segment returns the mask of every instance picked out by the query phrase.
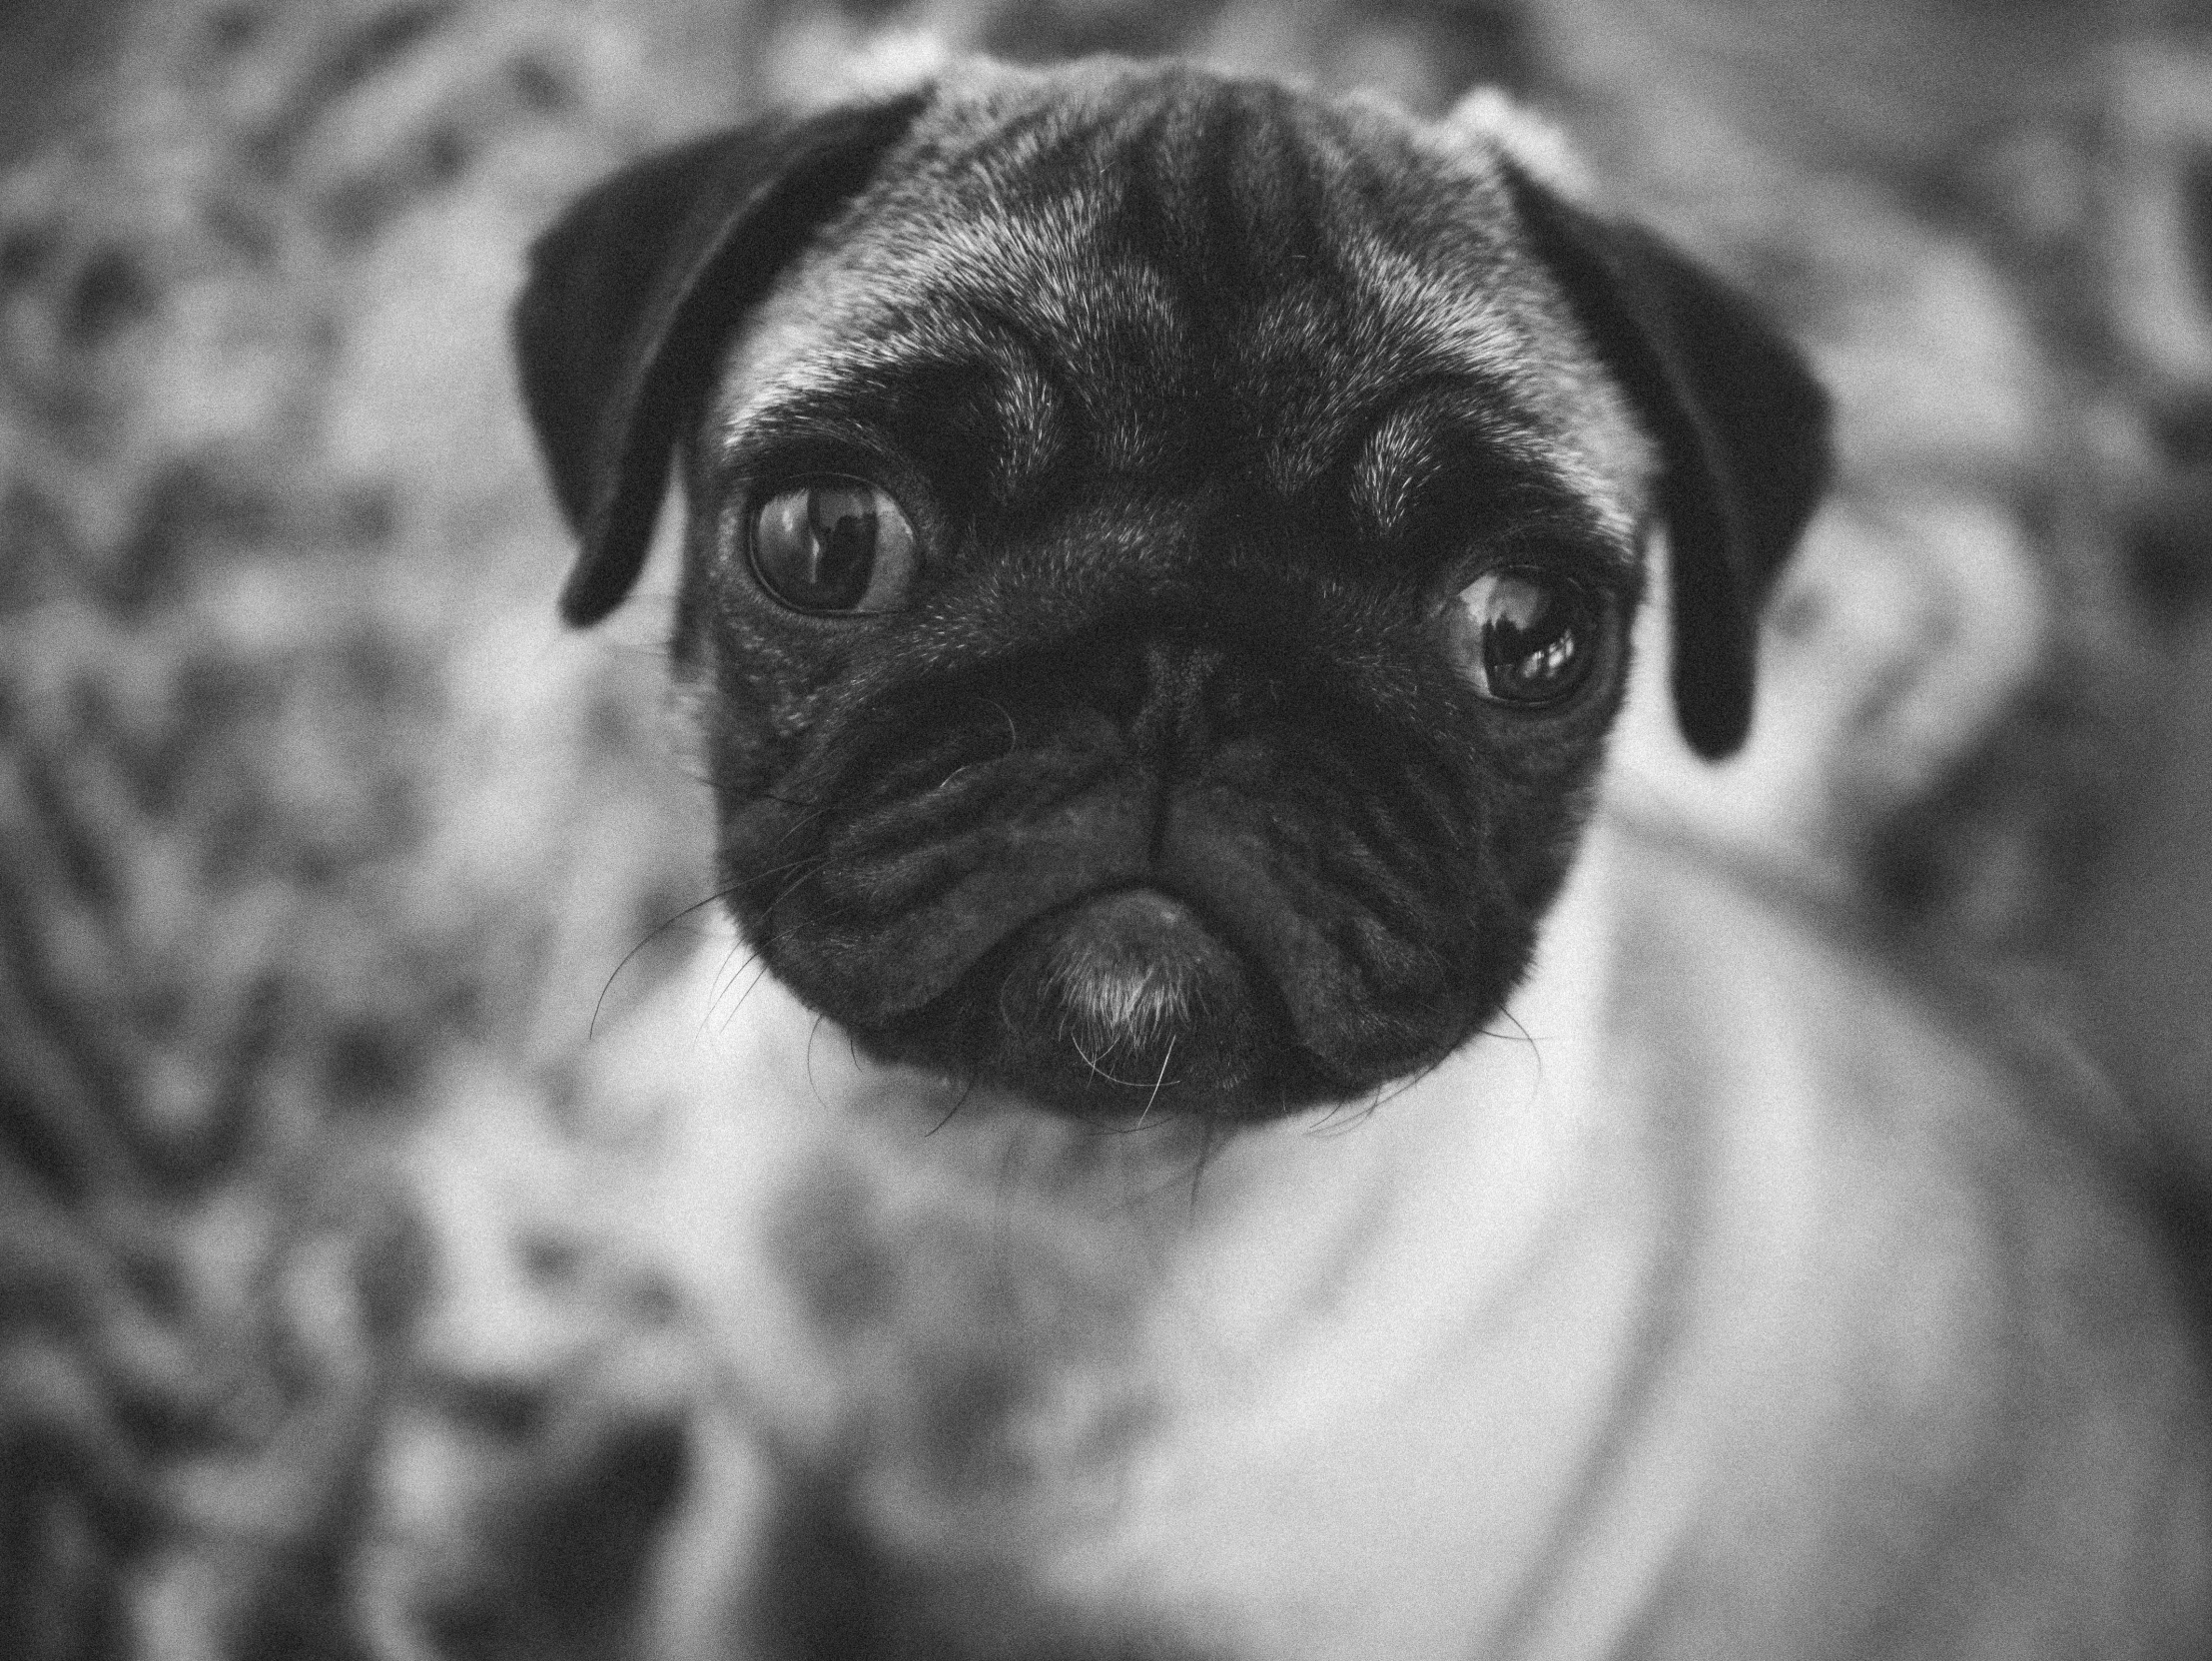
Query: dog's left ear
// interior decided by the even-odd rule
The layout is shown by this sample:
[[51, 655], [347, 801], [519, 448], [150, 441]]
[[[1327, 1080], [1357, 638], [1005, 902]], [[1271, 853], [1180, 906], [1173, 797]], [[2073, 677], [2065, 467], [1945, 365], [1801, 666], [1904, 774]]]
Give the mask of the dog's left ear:
[[581, 551], [559, 597], [562, 616], [573, 625], [592, 624], [621, 603], [642, 565], [679, 433], [705, 395], [721, 348], [741, 316], [812, 233], [866, 185], [882, 155], [906, 133], [929, 96], [921, 90], [883, 103], [766, 121], [648, 157], [585, 194], [532, 248], [527, 282], [514, 308], [513, 337], [524, 398], [558, 497]]
[[1509, 164], [1508, 175], [1520, 212], [1593, 342], [1652, 429], [1662, 451], [1661, 508], [1669, 524], [1672, 570], [1672, 684], [1680, 726], [1693, 748], [1710, 759], [1739, 749], [1750, 727], [1756, 661], [1758, 609], [1825, 490], [1830, 476], [1829, 400], [1796, 349], [1767, 324], [1750, 301], [1648, 231], [1583, 210]]

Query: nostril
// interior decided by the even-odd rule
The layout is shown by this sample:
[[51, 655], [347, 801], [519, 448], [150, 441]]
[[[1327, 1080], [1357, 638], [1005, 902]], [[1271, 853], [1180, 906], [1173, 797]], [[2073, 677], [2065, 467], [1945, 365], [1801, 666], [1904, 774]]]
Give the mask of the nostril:
[[1235, 672], [1214, 672], [1201, 691], [1203, 717], [1209, 731], [1218, 736], [1250, 726], [1279, 712], [1287, 695], [1284, 676], [1272, 666], [1239, 664]]
[[1223, 657], [1219, 650], [1205, 642], [1135, 624], [1098, 633], [1041, 669], [1062, 677], [1072, 697], [1099, 711], [1124, 730], [1140, 753], [1161, 749], [1178, 750], [1200, 740], [1208, 728], [1214, 682]]
[[1150, 688], [1147, 643], [1139, 632], [1132, 629], [1100, 638], [1083, 657], [1079, 668], [1087, 698], [1098, 710], [1124, 724], [1133, 722], [1143, 710]]

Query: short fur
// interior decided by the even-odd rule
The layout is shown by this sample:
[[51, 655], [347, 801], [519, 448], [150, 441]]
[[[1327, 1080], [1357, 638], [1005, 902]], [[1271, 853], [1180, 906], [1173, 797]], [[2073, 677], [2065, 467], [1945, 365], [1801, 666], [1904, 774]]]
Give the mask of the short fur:
[[[573, 621], [602, 615], [634, 580], [670, 451], [682, 442], [693, 510], [675, 647], [704, 696], [729, 900], [771, 969], [881, 1059], [917, 1062], [1105, 1117], [1163, 1110], [1240, 1121], [1367, 1093], [1447, 1057], [1500, 1011], [1568, 864], [1620, 692], [1651, 527], [1664, 521], [1675, 553], [1675, 690], [1686, 733], [1710, 754], [1733, 748], [1749, 723], [1754, 608], [1826, 480], [1825, 402], [1795, 356], [1735, 297], [1655, 242], [1567, 204], [1478, 135], [1182, 69], [1101, 64], [1043, 75], [981, 70], [885, 105], [726, 134], [640, 165], [588, 198], [541, 244], [517, 319], [525, 388], [583, 554], [562, 600]], [[744, 556], [749, 506], [810, 471], [870, 475], [906, 503], [926, 548], [915, 602], [888, 618], [803, 618], [762, 593]], [[1555, 710], [1504, 709], [1478, 696], [1448, 628], [1454, 594], [1499, 561], [1553, 569], [1601, 593], [1612, 618], [1589, 688]], [[1165, 894], [1143, 939], [1119, 894]]]
[[[1826, 477], [1823, 401], [1794, 354], [1732, 294], [1653, 239], [1577, 208], [1477, 120], [1428, 131], [1382, 111], [1172, 67], [963, 71], [911, 98], [709, 138], [610, 180], [542, 242], [517, 319], [525, 388], [582, 551], [562, 604], [587, 623], [628, 591], [673, 453], [685, 465], [690, 516], [674, 648], [702, 716], [732, 915], [769, 976], [741, 988], [719, 943], [592, 1053], [586, 1102], [644, 1106], [670, 1139], [652, 1186], [627, 1207], [714, 1348], [717, 1394], [686, 1421], [682, 1501], [649, 1569], [638, 1652], [673, 1658], [1261, 1661], [2175, 1656], [2202, 1637], [2211, 1510], [2198, 1355], [2125, 1140], [2080, 1102], [2055, 1102], [1840, 931], [1639, 823], [1608, 735], [1631, 692], [1641, 742], [1655, 689], [1696, 751], [1726, 753], [1750, 718], [1753, 616]], [[905, 602], [871, 614], [803, 614], [763, 587], [748, 539], [760, 503], [818, 473], [865, 476], [906, 504], [922, 559]], [[1500, 568], [1569, 577], [1603, 599], [1588, 679], [1553, 704], [1511, 708], [1482, 697], [1456, 596]]]

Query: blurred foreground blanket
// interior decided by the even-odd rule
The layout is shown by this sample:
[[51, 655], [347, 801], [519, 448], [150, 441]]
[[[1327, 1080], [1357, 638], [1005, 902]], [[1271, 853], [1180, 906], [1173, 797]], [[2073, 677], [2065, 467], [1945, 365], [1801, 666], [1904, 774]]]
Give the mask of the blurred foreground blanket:
[[564, 638], [550, 602], [566, 552], [512, 399], [503, 324], [521, 247], [564, 198], [640, 148], [925, 55], [910, 26], [992, 51], [1170, 50], [1381, 90], [1430, 111], [1486, 78], [1527, 91], [1577, 133], [1604, 188], [1763, 295], [1812, 349], [1840, 398], [1843, 482], [1771, 616], [1758, 732], [1743, 759], [1670, 782], [1680, 818], [1780, 872], [1952, 953], [2033, 964], [2128, 787], [2157, 612], [2199, 569], [2212, 343], [2188, 266], [2187, 194], [2212, 155], [2212, 44], [2094, 33], [2101, 10], [2039, 4], [2034, 28], [1970, 4], [1736, 5], [1586, 0], [1390, 7], [950, 2], [896, 15], [768, 3], [175, 3], [138, 12], [103, 109], [0, 186], [0, 1652], [20, 1657], [411, 1655], [386, 1543], [450, 1537], [465, 1599], [441, 1639], [475, 1654], [607, 1654], [650, 1531], [678, 1482], [673, 1424], [702, 1363], [662, 1277], [593, 1250], [595, 1193], [569, 1114], [592, 1026], [635, 1004], [689, 945], [686, 909], [709, 898], [703, 800], [661, 703], [652, 590], [610, 638]]

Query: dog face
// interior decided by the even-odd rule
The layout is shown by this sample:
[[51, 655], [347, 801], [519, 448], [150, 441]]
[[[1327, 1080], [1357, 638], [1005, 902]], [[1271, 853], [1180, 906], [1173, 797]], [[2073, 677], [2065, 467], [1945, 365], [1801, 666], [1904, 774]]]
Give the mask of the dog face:
[[1677, 709], [1693, 744], [1723, 754], [1748, 725], [1754, 607], [1822, 488], [1825, 404], [1794, 356], [1730, 294], [1650, 238], [1586, 214], [1532, 179], [1495, 140], [1181, 68], [1095, 64], [1043, 74], [981, 69], [894, 102], [730, 133], [643, 163], [587, 196], [539, 245], [516, 325], [526, 395], [583, 554], [562, 599], [573, 622], [604, 615], [633, 581], [673, 455], [685, 466], [690, 515], [674, 652], [700, 696], [729, 904], [770, 969], [877, 1058], [940, 1069], [1104, 1120], [1182, 1112], [1233, 1122], [1360, 1095], [1436, 1062], [1493, 1019], [1530, 960], [1540, 918], [1570, 862], [1623, 686], [1652, 530], [1670, 535]]

